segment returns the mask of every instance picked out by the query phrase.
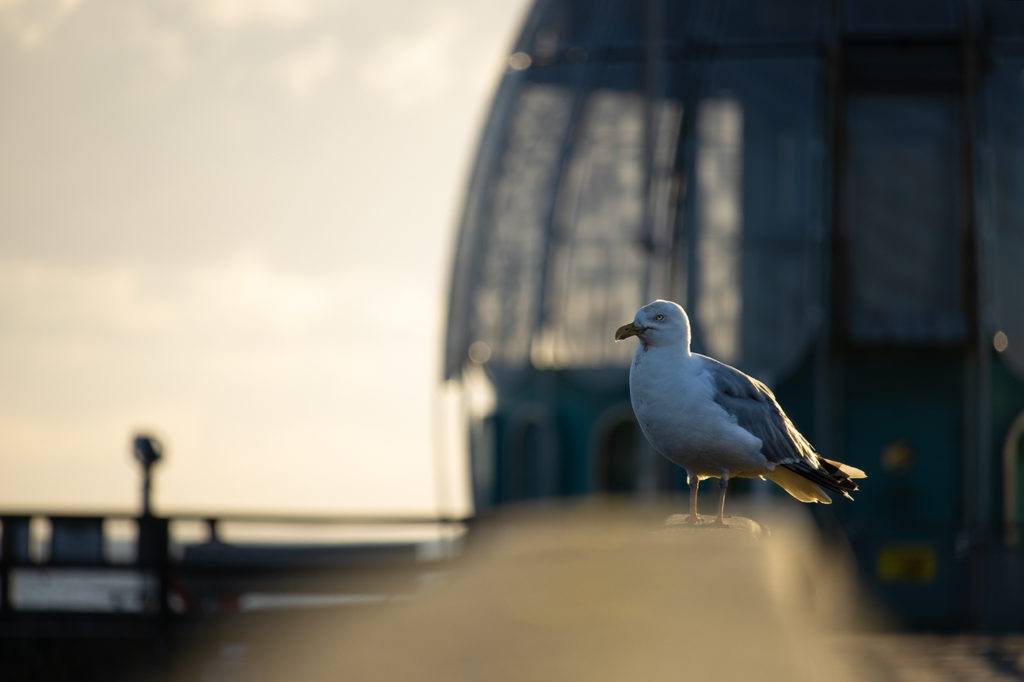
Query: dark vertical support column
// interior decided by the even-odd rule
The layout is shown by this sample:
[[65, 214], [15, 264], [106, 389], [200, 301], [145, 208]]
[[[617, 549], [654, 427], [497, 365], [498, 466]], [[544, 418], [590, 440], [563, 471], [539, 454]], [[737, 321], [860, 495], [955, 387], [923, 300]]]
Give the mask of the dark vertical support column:
[[137, 518], [138, 528], [138, 563], [140, 568], [151, 571], [157, 579], [157, 610], [160, 617], [164, 618], [169, 615], [168, 600], [170, 571], [168, 551], [169, 529], [169, 522], [167, 518], [146, 515]]
[[0, 518], [0, 527], [2, 527], [2, 543], [0, 543], [0, 614], [8, 614], [12, 610], [10, 569], [14, 552], [14, 535], [9, 517]]
[[12, 569], [19, 565], [23, 565], [29, 562], [29, 532], [31, 517], [26, 515], [5, 515], [0, 520], [2, 527], [2, 543], [0, 543], [0, 586], [0, 614], [5, 614], [14, 610], [14, 605], [12, 597]]
[[965, 367], [965, 392], [963, 410], [965, 440], [962, 465], [966, 485], [964, 507], [969, 569], [968, 621], [972, 629], [981, 630], [986, 626], [986, 588], [993, 542], [992, 505], [993, 488], [991, 438], [991, 387], [989, 347], [985, 335], [985, 316], [979, 275], [985, 270], [979, 259], [981, 254], [978, 242], [974, 166], [976, 119], [974, 106], [978, 81], [978, 58], [970, 0], [962, 0], [963, 23], [961, 53], [963, 77], [962, 100], [963, 111], [962, 132], [962, 152], [964, 157], [962, 181], [964, 195], [961, 222], [964, 271], [962, 287], [967, 328]]
[[826, 195], [824, 204], [826, 224], [823, 231], [823, 272], [819, 281], [826, 293], [821, 302], [818, 336], [814, 352], [815, 436], [816, 445], [840, 459], [844, 457], [842, 381], [842, 367], [836, 354], [836, 343], [843, 313], [839, 303], [845, 295], [843, 235], [845, 231], [842, 209], [842, 180], [845, 150], [842, 127], [842, 113], [845, 100], [844, 57], [840, 6], [837, 0], [833, 0], [829, 6], [830, 17], [826, 42], [826, 87], [823, 129], [828, 151], [821, 171], [831, 179], [823, 188]]

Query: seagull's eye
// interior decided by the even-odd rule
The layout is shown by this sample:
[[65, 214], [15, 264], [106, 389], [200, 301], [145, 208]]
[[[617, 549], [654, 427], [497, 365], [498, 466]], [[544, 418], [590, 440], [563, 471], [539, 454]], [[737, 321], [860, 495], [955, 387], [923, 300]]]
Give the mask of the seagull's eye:
[[655, 322], [656, 321], [660, 321], [665, 319], [665, 315], [663, 314], [659, 314], [654, 317]]

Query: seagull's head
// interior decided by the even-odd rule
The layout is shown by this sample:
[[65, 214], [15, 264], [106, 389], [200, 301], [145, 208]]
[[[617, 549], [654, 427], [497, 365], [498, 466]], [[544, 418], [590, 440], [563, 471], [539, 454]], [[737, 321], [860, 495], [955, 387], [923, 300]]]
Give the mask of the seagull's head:
[[682, 307], [672, 301], [656, 300], [641, 308], [636, 314], [633, 321], [618, 328], [615, 334], [615, 340], [620, 341], [635, 335], [644, 347], [670, 346], [681, 347], [689, 351], [690, 339], [690, 329], [688, 317]]

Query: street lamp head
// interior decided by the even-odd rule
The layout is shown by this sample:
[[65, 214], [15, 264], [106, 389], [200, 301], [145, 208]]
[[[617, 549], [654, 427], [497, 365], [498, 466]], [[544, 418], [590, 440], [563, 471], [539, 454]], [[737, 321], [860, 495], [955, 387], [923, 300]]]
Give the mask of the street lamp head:
[[161, 442], [153, 436], [148, 434], [140, 433], [135, 436], [133, 442], [133, 452], [134, 458], [142, 464], [144, 468], [148, 469], [161, 459], [163, 454], [163, 446]]

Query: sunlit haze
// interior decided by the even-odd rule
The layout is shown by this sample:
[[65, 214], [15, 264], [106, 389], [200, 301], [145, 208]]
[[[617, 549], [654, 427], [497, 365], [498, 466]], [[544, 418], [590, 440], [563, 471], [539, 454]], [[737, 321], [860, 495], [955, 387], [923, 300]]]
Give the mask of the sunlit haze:
[[166, 459], [158, 466], [154, 499], [156, 510], [428, 511], [435, 506], [432, 405], [437, 386], [447, 267], [464, 180], [483, 115], [526, 2], [423, 2], [411, 0], [149, 0], [0, 0], [0, 77], [5, 94], [0, 113], [0, 320], [0, 466], [0, 506], [6, 509], [134, 509], [140, 476], [128, 448], [134, 430], [152, 429], [166, 440]]

